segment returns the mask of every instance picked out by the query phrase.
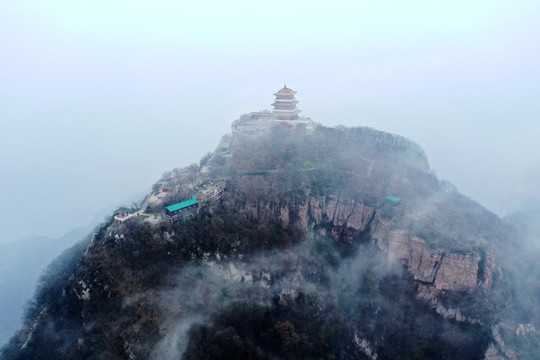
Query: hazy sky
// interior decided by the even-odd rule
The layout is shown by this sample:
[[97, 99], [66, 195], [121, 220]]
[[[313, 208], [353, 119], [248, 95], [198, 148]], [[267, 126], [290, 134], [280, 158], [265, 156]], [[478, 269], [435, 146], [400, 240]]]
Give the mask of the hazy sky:
[[441, 178], [452, 180], [460, 190], [495, 212], [504, 213], [506, 201], [512, 196], [511, 187], [530, 164], [540, 160], [539, 134], [540, 54], [540, 1], [344, 1], [340, 2], [296, 1], [72, 1], [0, 1], [0, 241], [16, 240], [33, 232], [54, 237], [89, 221], [98, 210], [151, 186], [165, 170], [197, 162], [230, 128], [230, 123], [242, 113], [270, 108], [273, 93], [286, 82], [297, 94], [302, 114], [326, 125], [364, 125], [408, 136], [426, 149], [431, 164]]

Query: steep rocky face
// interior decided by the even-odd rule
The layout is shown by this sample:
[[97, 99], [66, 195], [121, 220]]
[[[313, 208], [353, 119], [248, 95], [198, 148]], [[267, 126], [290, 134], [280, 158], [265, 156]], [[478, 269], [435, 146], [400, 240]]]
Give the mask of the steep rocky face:
[[[380, 249], [387, 252], [388, 267], [404, 264], [416, 282], [424, 284], [420, 293], [420, 298], [435, 300], [442, 291], [454, 291], [471, 293], [478, 289], [489, 289], [493, 282], [493, 277], [496, 270], [495, 256], [492, 252], [486, 251], [476, 254], [458, 254], [440, 249], [429, 249], [425, 241], [407, 230], [391, 229], [388, 220], [377, 216], [370, 230], [370, 236]], [[263, 202], [246, 204], [245, 212], [250, 218], [276, 222], [286, 229], [292, 227], [307, 233], [310, 227], [327, 228], [334, 241], [344, 240], [350, 242], [355, 235], [364, 232], [374, 217], [375, 210], [353, 199], [329, 196], [318, 198], [311, 198], [307, 202], [285, 206], [278, 206]], [[434, 290], [425, 291], [426, 286]]]
[[492, 284], [495, 267], [495, 255], [490, 252], [485, 252], [480, 255], [472, 254], [457, 254], [442, 250], [429, 249], [423, 239], [413, 235], [407, 230], [390, 230], [388, 219], [378, 218], [377, 223], [373, 228], [372, 233], [373, 239], [381, 250], [387, 250], [389, 266], [402, 262], [417, 281], [428, 284], [439, 290], [444, 290], [472, 292], [479, 288], [489, 288]]
[[477, 254], [457, 254], [441, 249], [430, 249], [424, 240], [412, 234], [409, 230], [391, 229], [389, 220], [375, 215], [375, 210], [353, 199], [330, 196], [312, 198], [305, 202], [283, 206], [272, 205], [264, 202], [250, 203], [245, 207], [245, 212], [250, 218], [276, 222], [285, 228], [297, 228], [305, 234], [312, 228], [326, 229], [335, 241], [352, 241], [353, 237], [366, 231], [372, 220], [375, 220], [369, 230], [371, 239], [379, 248], [387, 253], [388, 267], [404, 265], [418, 284], [418, 297], [438, 306], [438, 312], [458, 319], [462, 318], [457, 310], [443, 309], [437, 300], [444, 291], [452, 291], [472, 293], [479, 289], [488, 289], [492, 286], [494, 274], [501, 272], [496, 267], [495, 256], [492, 252], [484, 251]]
[[315, 224], [321, 224], [329, 221], [335, 227], [342, 227], [349, 228], [361, 232], [365, 231], [374, 214], [374, 209], [366, 206], [364, 204], [349, 198], [323, 197], [320, 199], [311, 199], [309, 202], [310, 217]]
[[310, 227], [328, 227], [332, 236], [336, 241], [341, 239], [350, 242], [356, 233], [363, 233], [367, 228], [374, 215], [375, 210], [353, 199], [330, 196], [324, 196], [320, 198], [312, 198], [304, 202], [281, 206], [263, 201], [259, 202], [248, 202], [243, 210], [247, 216], [253, 219], [269, 221], [278, 223], [284, 228], [292, 228], [301, 231], [304, 235], [309, 231]]
[[386, 252], [387, 269], [404, 266], [414, 279], [418, 299], [431, 305], [435, 311], [443, 317], [474, 324], [479, 323], [477, 319], [463, 314], [459, 307], [444, 305], [441, 301], [446, 291], [471, 293], [492, 288], [494, 274], [499, 277], [500, 271], [496, 266], [495, 256], [492, 252], [484, 251], [474, 254], [460, 254], [441, 249], [430, 249], [424, 240], [412, 234], [410, 230], [391, 229], [389, 220], [375, 215], [375, 210], [353, 199], [329, 196], [318, 198], [312, 198], [305, 202], [280, 207], [264, 203], [250, 203], [245, 209], [246, 214], [254, 219], [278, 222], [284, 228], [296, 228], [305, 234], [311, 229], [318, 229], [331, 236], [334, 241], [344, 241], [350, 243], [356, 235], [369, 231], [368, 241], [375, 243], [380, 250]]

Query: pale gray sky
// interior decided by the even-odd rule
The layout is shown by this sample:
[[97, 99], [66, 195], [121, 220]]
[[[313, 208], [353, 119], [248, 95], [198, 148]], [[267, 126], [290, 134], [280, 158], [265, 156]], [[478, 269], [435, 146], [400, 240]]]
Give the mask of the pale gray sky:
[[540, 159], [539, 133], [540, 53], [540, 1], [383, 1], [379, 2], [345, 1], [328, 2], [306, 1], [88, 1], [0, 1], [0, 241], [15, 240], [32, 233], [55, 236], [88, 222], [98, 210], [149, 187], [166, 170], [196, 162], [216, 145], [221, 135], [229, 131], [231, 121], [242, 113], [270, 108], [273, 93], [285, 83], [298, 92], [302, 114], [326, 125], [369, 126], [410, 137], [426, 149], [431, 164], [441, 178], [449, 179], [462, 191], [495, 212], [503, 213], [513, 185], [529, 165]]

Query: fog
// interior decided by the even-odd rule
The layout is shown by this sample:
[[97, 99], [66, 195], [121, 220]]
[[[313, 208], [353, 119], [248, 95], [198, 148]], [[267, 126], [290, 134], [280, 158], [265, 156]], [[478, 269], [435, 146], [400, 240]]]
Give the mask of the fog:
[[[149, 187], [165, 170], [195, 162], [214, 147], [222, 135], [230, 130], [230, 122], [243, 113], [270, 108], [274, 92], [285, 83], [296, 91], [302, 114], [327, 125], [368, 126], [410, 137], [425, 148], [432, 166], [440, 177], [452, 181], [460, 190], [501, 215], [516, 207], [514, 186], [530, 166], [540, 159], [537, 95], [540, 87], [540, 3], [531, 1], [511, 3], [501, 1], [455, 2], [451, 5], [424, 2], [372, 4], [345, 1], [339, 4], [316, 4], [305, 1], [244, 2], [240, 1], [190, 3], [166, 1], [155, 3], [115, 1], [82, 1], [75, 3], [55, 1], [0, 2], [0, 99], [0, 169], [0, 242], [13, 241], [32, 234], [58, 236], [81, 225], [88, 225], [98, 210]], [[538, 186], [525, 195], [539, 193]]]
[[[366, 276], [375, 283], [399, 273], [399, 269], [385, 268], [384, 258], [378, 253], [369, 252], [356, 255], [342, 261], [339, 266], [329, 266], [329, 259], [335, 261], [338, 257], [337, 252], [330, 247], [325, 247], [322, 257], [317, 246], [328, 245], [320, 238], [316, 240], [310, 236], [309, 240], [301, 246], [295, 246], [288, 250], [279, 252], [270, 251], [261, 256], [249, 257], [246, 261], [221, 262], [211, 261], [185, 268], [180, 271], [174, 288], [158, 293], [162, 304], [166, 304], [166, 311], [169, 315], [167, 327], [175, 330], [167, 333], [152, 351], [152, 359], [178, 359], [182, 357], [196, 328], [202, 326], [212, 327], [219, 312], [227, 312], [237, 306], [261, 308], [269, 311], [274, 308], [278, 298], [280, 304], [286, 306], [293, 305], [299, 294], [316, 297], [320, 313], [330, 312], [340, 305], [352, 312], [353, 308], [357, 309], [364, 298], [357, 295], [365, 285]], [[253, 316], [250, 311], [242, 316]], [[309, 314], [314, 317], [318, 314]]]

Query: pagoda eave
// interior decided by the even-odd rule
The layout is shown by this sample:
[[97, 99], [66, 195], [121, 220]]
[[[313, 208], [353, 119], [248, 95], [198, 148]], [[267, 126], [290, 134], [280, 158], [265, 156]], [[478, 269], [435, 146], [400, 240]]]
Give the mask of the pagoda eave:
[[301, 112], [301, 110], [296, 109], [294, 110], [274, 110], [273, 113], [276, 114], [297, 114]]
[[281, 91], [273, 94], [274, 96], [283, 95], [283, 96], [288, 95], [294, 95], [298, 92], [290, 90], [292, 91], [283, 92]]
[[274, 103], [272, 104], [279, 104], [288, 105], [297, 104], [300, 102], [295, 99], [286, 99], [288, 100], [280, 99], [276, 99]]

